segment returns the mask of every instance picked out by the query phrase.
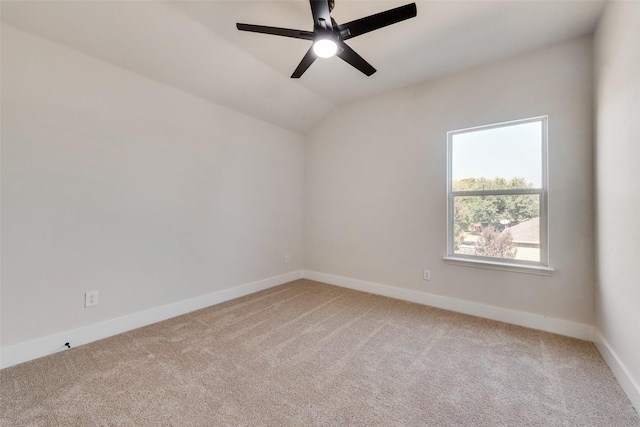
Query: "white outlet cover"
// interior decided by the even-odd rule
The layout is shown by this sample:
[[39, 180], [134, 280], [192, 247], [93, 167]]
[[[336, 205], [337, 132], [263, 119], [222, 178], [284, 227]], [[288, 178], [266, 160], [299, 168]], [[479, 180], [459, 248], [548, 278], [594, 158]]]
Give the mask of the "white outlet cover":
[[85, 307], [88, 307], [98, 305], [98, 291], [97, 290], [95, 291], [86, 292], [85, 294]]

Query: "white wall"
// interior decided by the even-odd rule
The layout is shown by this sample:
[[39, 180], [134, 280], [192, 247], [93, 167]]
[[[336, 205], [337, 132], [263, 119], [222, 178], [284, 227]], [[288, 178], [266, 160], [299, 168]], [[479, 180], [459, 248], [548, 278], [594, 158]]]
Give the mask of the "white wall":
[[640, 51], [638, 44], [640, 37], [640, 2], [613, 2], [608, 3], [596, 34], [596, 123], [597, 133], [596, 146], [598, 266], [598, 278], [596, 292], [596, 327], [606, 351], [611, 351], [623, 372], [613, 371], [640, 411], [640, 273], [638, 269], [640, 257]]
[[[286, 273], [302, 268], [303, 182], [303, 137], [232, 111], [3, 24], [2, 35], [2, 348], [12, 345]], [[84, 309], [84, 291], [99, 290], [99, 306]], [[291, 263], [284, 264], [284, 254], [295, 254]]]
[[[342, 107], [318, 124], [308, 136], [305, 157], [305, 269], [343, 277], [356, 279], [591, 325], [594, 319], [593, 159], [592, 152], [592, 42], [587, 37]], [[549, 115], [550, 235], [550, 263], [557, 271], [549, 277], [444, 264], [442, 258], [446, 253], [446, 131], [541, 115]], [[424, 268], [431, 270], [431, 282], [421, 279]]]

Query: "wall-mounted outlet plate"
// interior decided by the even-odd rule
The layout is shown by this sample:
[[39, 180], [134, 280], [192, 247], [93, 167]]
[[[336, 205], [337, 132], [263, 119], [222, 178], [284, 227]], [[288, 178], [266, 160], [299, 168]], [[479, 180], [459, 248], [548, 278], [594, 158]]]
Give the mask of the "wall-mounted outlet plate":
[[426, 268], [423, 273], [423, 279], [426, 280], [430, 280], [430, 270], [426, 270]]
[[85, 292], [85, 307], [89, 307], [91, 306], [98, 305], [98, 291], [96, 290], [96, 291]]
[[290, 263], [291, 259], [291, 255], [285, 255], [285, 263]]

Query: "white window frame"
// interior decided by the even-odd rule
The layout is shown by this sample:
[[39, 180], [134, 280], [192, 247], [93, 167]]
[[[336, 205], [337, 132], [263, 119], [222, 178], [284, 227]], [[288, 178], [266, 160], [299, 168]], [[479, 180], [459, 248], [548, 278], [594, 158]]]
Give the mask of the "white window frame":
[[[447, 256], [443, 258], [446, 263], [451, 264], [535, 274], [550, 275], [554, 270], [549, 267], [548, 216], [548, 152], [547, 148], [548, 130], [548, 116], [542, 116], [456, 130], [447, 132]], [[452, 191], [452, 170], [453, 162], [452, 149], [454, 136], [459, 134], [528, 123], [541, 122], [542, 126], [541, 157], [542, 169], [541, 188], [525, 189], [490, 190], [458, 191]], [[539, 194], [540, 206], [540, 262], [496, 258], [474, 255], [456, 254], [454, 244], [454, 197], [459, 196], [508, 195], [525, 195], [528, 194]]]

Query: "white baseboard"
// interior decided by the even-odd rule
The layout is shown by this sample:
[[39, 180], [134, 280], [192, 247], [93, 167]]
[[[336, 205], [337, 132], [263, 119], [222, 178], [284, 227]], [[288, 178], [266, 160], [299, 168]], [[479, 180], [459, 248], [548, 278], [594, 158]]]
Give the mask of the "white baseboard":
[[208, 294], [140, 312], [71, 330], [0, 349], [0, 368], [4, 368], [51, 354], [66, 349], [61, 343], [69, 342], [74, 347], [85, 344], [148, 325], [253, 293], [295, 280], [302, 278], [302, 270], [288, 273]]
[[593, 342], [625, 392], [638, 413], [640, 413], [640, 385], [634, 379], [624, 364], [610, 345], [598, 329], [594, 327], [594, 337]]
[[593, 327], [590, 325], [513, 310], [447, 297], [360, 280], [311, 271], [304, 270], [303, 274], [304, 278], [366, 292], [408, 301], [489, 319], [545, 331], [589, 341], [593, 340]]

